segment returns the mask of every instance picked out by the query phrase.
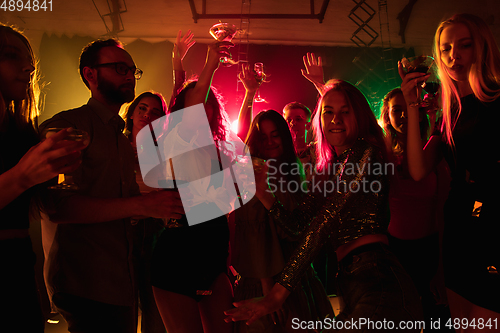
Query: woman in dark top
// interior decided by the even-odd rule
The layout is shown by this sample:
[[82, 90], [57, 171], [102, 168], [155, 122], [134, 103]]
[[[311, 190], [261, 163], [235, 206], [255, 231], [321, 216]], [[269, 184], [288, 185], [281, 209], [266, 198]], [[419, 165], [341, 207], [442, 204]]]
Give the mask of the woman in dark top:
[[[165, 329], [154, 299], [151, 282], [151, 260], [154, 243], [163, 229], [163, 219], [147, 218], [148, 219], [133, 220], [134, 236], [134, 243], [133, 250], [135, 262], [135, 275], [137, 282], [138, 293], [139, 299], [138, 304], [141, 311], [141, 331], [144, 333], [164, 333]], [[167, 109], [166, 102], [161, 94], [153, 91], [147, 91], [142, 93], [134, 99], [127, 108], [123, 117], [125, 121], [124, 133], [129, 139], [131, 144], [134, 149], [136, 159], [135, 168], [136, 180], [142, 195], [158, 189], [146, 185], [143, 180], [137, 154], [138, 154], [138, 149], [136, 141], [138, 133], [145, 127], [147, 132], [149, 129], [148, 124], [166, 115]], [[139, 151], [142, 151], [142, 145], [139, 145]]]
[[[378, 125], [366, 99], [358, 89], [349, 83], [341, 80], [333, 80], [325, 85], [313, 123], [317, 144], [317, 180], [320, 185], [313, 189], [314, 196], [309, 196], [291, 215], [267, 189], [262, 177], [257, 181], [257, 195], [276, 221], [281, 221], [280, 226], [284, 229], [304, 219], [309, 222], [300, 243], [269, 294], [260, 301], [245, 301], [234, 304], [239, 308], [225, 312], [231, 317], [225, 320], [246, 320], [250, 323], [262, 315], [276, 310], [284, 301], [293, 289], [307, 268], [326, 242], [330, 242], [335, 250], [339, 264], [339, 271], [336, 282], [338, 293], [344, 305], [333, 326], [327, 326], [330, 321], [320, 318], [324, 324], [323, 328], [351, 328], [352, 321], [369, 318], [375, 322], [391, 321], [396, 329], [406, 322], [421, 319], [422, 312], [417, 293], [411, 279], [388, 248], [386, 233], [388, 222], [388, 174], [382, 131]], [[288, 228], [290, 233], [299, 227]], [[415, 332], [421, 331], [415, 327]]]
[[[189, 226], [186, 217], [176, 221], [170, 221], [158, 240], [153, 253], [152, 270], [152, 284], [156, 302], [166, 328], [169, 333], [232, 333], [232, 325], [223, 322], [223, 310], [232, 302], [232, 291], [227, 272], [227, 262], [229, 242], [229, 232], [226, 215], [219, 213], [217, 217], [205, 222]], [[185, 148], [189, 154], [185, 154], [180, 157], [190, 159], [190, 163], [179, 163], [180, 168], [169, 174], [170, 170], [167, 166], [167, 179], [174, 178], [178, 186], [183, 181], [192, 181], [187, 177], [196, 176], [205, 177], [221, 170], [220, 163], [225, 158], [224, 150], [220, 149], [220, 160], [212, 147], [227, 140], [229, 132], [229, 122], [225, 111], [211, 87], [212, 78], [219, 65], [219, 59], [229, 55], [228, 48], [231, 44], [226, 41], [209, 45], [206, 63], [197, 81], [186, 82], [178, 94], [169, 112], [166, 134], [157, 140], [164, 145], [166, 157], [173, 150]], [[197, 128], [201, 116], [192, 117], [192, 113], [180, 111], [189, 107], [195, 107], [202, 102], [209, 128]], [[214, 210], [220, 212], [218, 205], [202, 201], [190, 208], [190, 213], [196, 212], [200, 215], [212, 214]], [[212, 189], [216, 193], [221, 186], [218, 177], [210, 177], [210, 184], [204, 190]], [[213, 144], [206, 146], [207, 140], [211, 140]], [[193, 202], [201, 197], [193, 195]]]
[[[440, 160], [445, 157], [450, 167], [452, 180], [449, 196], [445, 206], [445, 225], [443, 243], [443, 264], [450, 308], [457, 332], [476, 329], [466, 324], [483, 317], [485, 325], [490, 317], [490, 329], [497, 330], [500, 319], [500, 275], [497, 270], [500, 266], [500, 257], [497, 245], [498, 214], [494, 211], [500, 199], [497, 189], [500, 184], [500, 144], [497, 132], [500, 119], [500, 52], [488, 25], [479, 17], [469, 14], [457, 14], [439, 25], [434, 38], [434, 55], [442, 88], [443, 123], [441, 136], [432, 136], [423, 151], [419, 141], [418, 128], [418, 108], [408, 106], [408, 158], [410, 175], [417, 181], [426, 177]], [[415, 86], [426, 80], [428, 75], [413, 73], [404, 75], [400, 64], [400, 75], [404, 78], [401, 87], [407, 101], [415, 100]]]
[[1, 327], [7, 332], [44, 332], [44, 319], [40, 308], [34, 273], [35, 256], [33, 252], [29, 235], [30, 202], [35, 190], [34, 186], [56, 177], [60, 173], [70, 172], [75, 170], [79, 163], [79, 151], [84, 147], [82, 143], [62, 140], [69, 134], [69, 130], [63, 130], [40, 144], [35, 128], [38, 111], [38, 92], [36, 64], [29, 40], [14, 28], [0, 24], [0, 243], [0, 266], [2, 270], [0, 277], [1, 294], [0, 317]]
[[[437, 302], [442, 304], [446, 300], [440, 260], [440, 236], [442, 236], [442, 213], [444, 202], [448, 193], [449, 183], [449, 174], [445, 162], [438, 164], [440, 165], [424, 179], [418, 182], [412, 179], [409, 173], [406, 149], [407, 143], [407, 104], [400, 88], [396, 88], [387, 93], [383, 100], [379, 121], [386, 134], [386, 142], [389, 155], [395, 165], [395, 172], [391, 179], [391, 183], [389, 195], [390, 213], [390, 221], [388, 229], [389, 245], [398, 258], [400, 262], [411, 277], [421, 297], [427, 327], [433, 318], [436, 321], [443, 306], [437, 306]], [[426, 113], [426, 108], [420, 107], [420, 126], [421, 144], [423, 148], [429, 137], [429, 119]], [[441, 321], [447, 321], [443, 316]]]
[[[297, 244], [296, 234], [289, 234], [283, 231], [256, 196], [242, 207], [235, 211], [235, 227], [234, 240], [231, 244], [232, 264], [239, 274], [238, 282], [235, 286], [235, 301], [264, 296], [269, 292], [274, 284], [274, 277], [280, 273]], [[274, 194], [285, 207], [292, 208], [297, 199], [302, 195], [306, 184], [302, 165], [296, 154], [288, 125], [282, 115], [272, 109], [260, 113], [252, 120], [246, 143], [253, 158], [267, 159], [273, 170], [270, 174], [269, 180]], [[318, 318], [333, 317], [333, 311], [324, 289], [312, 267], [309, 267], [300, 282], [299, 287], [295, 288], [281, 310], [277, 313], [263, 317], [248, 327], [244, 322], [235, 323], [235, 332], [242, 333], [260, 332], [277, 333], [294, 331], [291, 326], [293, 318], [304, 320], [314, 320]]]

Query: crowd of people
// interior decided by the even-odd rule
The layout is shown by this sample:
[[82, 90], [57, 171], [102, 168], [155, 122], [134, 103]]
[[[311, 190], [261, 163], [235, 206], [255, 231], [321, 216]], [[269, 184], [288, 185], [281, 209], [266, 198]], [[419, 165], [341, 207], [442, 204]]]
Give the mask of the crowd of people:
[[[45, 282], [52, 308], [63, 316], [70, 332], [136, 332], [140, 313], [142, 333], [309, 332], [343, 331], [373, 332], [393, 330], [412, 333], [433, 330], [439, 318], [441, 330], [461, 332], [497, 331], [500, 314], [500, 257], [497, 250], [494, 206], [500, 198], [490, 187], [500, 186], [500, 152], [494, 127], [500, 119], [500, 51], [491, 31], [482, 18], [469, 14], [458, 14], [440, 23], [435, 35], [433, 51], [441, 88], [432, 101], [416, 104], [419, 89], [429, 77], [429, 73], [406, 73], [399, 62], [402, 85], [388, 92], [381, 103], [379, 120], [363, 93], [349, 82], [334, 78], [324, 82], [322, 59], [309, 52], [304, 58], [303, 76], [317, 88], [319, 99], [314, 109], [293, 101], [279, 111], [269, 109], [253, 115], [253, 101], [262, 81], [247, 64], [242, 66], [239, 76], [246, 92], [238, 117], [238, 136], [251, 156], [252, 176], [227, 171], [242, 161], [231, 145], [229, 119], [212, 80], [223, 58], [230, 57], [231, 41], [208, 44], [206, 61], [198, 78], [187, 80], [182, 60], [195, 42], [192, 32], [178, 33], [173, 53], [174, 87], [169, 104], [159, 92], [147, 91], [136, 96], [134, 87], [143, 74], [122, 44], [116, 39], [95, 40], [83, 49], [78, 70], [91, 96], [86, 105], [59, 113], [39, 125], [38, 65], [28, 39], [14, 27], [0, 24], [0, 241], [1, 287], [0, 326], [8, 332], [44, 332], [44, 321], [34, 271], [35, 258], [29, 234], [30, 219], [41, 220]], [[159, 156], [179, 156], [175, 162], [165, 160], [154, 176], [139, 163], [146, 150], [138, 139], [144, 130], [151, 133]], [[256, 195], [244, 203], [243, 194], [230, 200], [228, 183], [253, 187]], [[334, 314], [326, 287], [334, 286], [341, 312]], [[65, 179], [73, 181], [73, 189], [54, 189], [53, 185]], [[209, 216], [201, 223], [190, 225], [188, 216]], [[196, 191], [183, 191], [187, 182], [199, 182]], [[202, 105], [202, 115], [188, 112]], [[74, 139], [83, 130], [86, 139]]]

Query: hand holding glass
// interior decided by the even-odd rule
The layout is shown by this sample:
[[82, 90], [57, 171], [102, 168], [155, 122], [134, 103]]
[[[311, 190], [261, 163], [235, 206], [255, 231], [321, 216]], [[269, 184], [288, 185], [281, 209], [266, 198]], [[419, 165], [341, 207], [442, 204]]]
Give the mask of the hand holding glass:
[[[73, 182], [71, 175], [59, 174], [58, 179], [58, 184], [49, 187], [49, 189], [66, 190], [75, 190], [79, 189], [77, 185]], [[63, 141], [81, 141], [85, 146], [89, 144], [90, 140], [88, 133], [82, 130], [72, 129], [66, 137], [65, 137]], [[42, 137], [44, 138], [48, 138], [62, 130], [66, 128], [48, 128], [43, 132]]]
[[[429, 69], [434, 61], [433, 57], [425, 56], [420, 56], [408, 58], [404, 58], [400, 61], [406, 74], [417, 72], [423, 73], [427, 73]], [[422, 85], [416, 84], [416, 90], [417, 97], [416, 101], [413, 101], [408, 104], [411, 106], [416, 106], [420, 107], [422, 104], [421, 94], [422, 92]]]
[[[225, 23], [219, 23], [212, 26], [209, 31], [213, 38], [220, 42], [226, 41], [227, 42], [231, 42], [233, 38], [237, 32], [236, 26], [231, 24]], [[223, 57], [220, 61], [223, 66], [230, 66], [238, 62], [229, 57]]]
[[[264, 71], [264, 67], [263, 63], [254, 63], [254, 68], [255, 76], [256, 80], [260, 83], [265, 82], [266, 77], [266, 73]], [[255, 102], [266, 102], [266, 100], [260, 96], [260, 87], [257, 91], [257, 95], [254, 99]]]

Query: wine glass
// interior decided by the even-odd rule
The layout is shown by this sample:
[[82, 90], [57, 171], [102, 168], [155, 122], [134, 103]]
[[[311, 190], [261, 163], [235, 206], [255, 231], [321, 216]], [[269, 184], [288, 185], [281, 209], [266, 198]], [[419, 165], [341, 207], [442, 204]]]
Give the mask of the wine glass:
[[[217, 23], [211, 27], [209, 31], [213, 38], [220, 42], [226, 41], [231, 42], [233, 38], [236, 34], [237, 30], [235, 25], [226, 23]], [[230, 66], [237, 63], [237, 61], [234, 61], [231, 56], [229, 58], [225, 57], [221, 58], [220, 62], [225, 66]]]
[[[79, 189], [78, 185], [74, 183], [71, 175], [59, 174], [58, 177], [58, 183], [59, 184], [47, 187], [50, 189], [61, 190], [77, 190]], [[86, 146], [90, 143], [90, 139], [88, 134], [85, 130], [73, 129], [69, 133], [63, 140], [76, 141], [83, 141], [84, 145]], [[66, 128], [48, 128], [42, 132], [42, 137], [47, 138]]]
[[[433, 64], [434, 60], [431, 56], [426, 56], [423, 55], [415, 57], [408, 58], [404, 58], [400, 61], [406, 74], [417, 72], [423, 73], [427, 73], [432, 64]], [[408, 104], [411, 106], [422, 106], [421, 92], [422, 94], [422, 85], [416, 85], [417, 93], [417, 100]]]
[[[254, 63], [254, 70], [255, 74], [254, 74], [256, 79], [259, 83], [259, 87], [262, 82], [265, 82], [266, 77], [266, 73], [264, 71], [264, 67], [263, 63]], [[260, 89], [257, 90], [257, 95], [254, 99], [255, 102], [266, 102], [266, 100], [260, 96]]]
[[[247, 176], [250, 172], [254, 173], [258, 173], [262, 172], [262, 169], [266, 162], [266, 160], [256, 157], [248, 155], [243, 156], [237, 156], [236, 163], [240, 164], [240, 168], [236, 168], [238, 174], [243, 176], [248, 180]], [[246, 201], [250, 200], [255, 193], [255, 181], [253, 178], [252, 183], [245, 184], [239, 188], [240, 192], [241, 199]]]
[[437, 93], [439, 90], [440, 86], [439, 79], [437, 75], [437, 67], [435, 63], [433, 63], [430, 68], [429, 72], [431, 75], [425, 82], [422, 86], [427, 94], [428, 94], [427, 98], [435, 98]]

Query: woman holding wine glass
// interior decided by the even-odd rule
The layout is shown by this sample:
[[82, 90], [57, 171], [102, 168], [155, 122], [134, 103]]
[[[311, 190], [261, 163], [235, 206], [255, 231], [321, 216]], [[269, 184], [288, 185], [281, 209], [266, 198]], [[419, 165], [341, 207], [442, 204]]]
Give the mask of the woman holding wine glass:
[[[421, 298], [426, 324], [429, 328], [431, 318], [439, 318], [438, 308], [437, 304], [445, 304], [446, 300], [440, 255], [440, 248], [442, 233], [442, 208], [447, 194], [449, 183], [449, 174], [446, 167], [446, 163], [442, 163], [425, 178], [418, 182], [414, 181], [409, 174], [407, 156], [407, 104], [400, 88], [396, 88], [387, 93], [383, 100], [379, 121], [385, 133], [387, 148], [390, 158], [395, 166], [395, 172], [392, 176], [389, 194], [389, 202], [391, 215], [388, 230], [389, 244], [401, 263], [412, 279]], [[429, 120], [426, 114], [426, 108], [420, 107], [420, 132], [422, 148], [428, 141], [430, 130]]]
[[[500, 120], [500, 52], [490, 28], [481, 18], [470, 14], [458, 14], [440, 23], [434, 38], [434, 56], [441, 81], [443, 114], [442, 134], [431, 138], [423, 150], [419, 139], [418, 108], [408, 105], [408, 161], [410, 174], [416, 180], [424, 179], [444, 156], [451, 169], [451, 187], [445, 207], [445, 220], [443, 246], [443, 264], [450, 308], [457, 332], [473, 331], [475, 327], [463, 324], [481, 319], [494, 325], [483, 328], [496, 331], [500, 320], [500, 275], [498, 271], [500, 260], [498, 255], [496, 231], [499, 219], [495, 209], [500, 199], [497, 189], [500, 184], [500, 158], [499, 141], [497, 133]], [[407, 102], [416, 99], [414, 86], [426, 80], [428, 75], [417, 73], [405, 74], [400, 67], [400, 74], [403, 79], [401, 88]]]
[[0, 264], [2, 271], [0, 278], [2, 304], [0, 312], [0, 321], [4, 331], [44, 332], [44, 319], [41, 311], [34, 272], [35, 259], [28, 230], [30, 221], [30, 203], [37, 190], [46, 190], [46, 185], [36, 186], [49, 180], [61, 173], [74, 171], [78, 167], [80, 152], [85, 146], [82, 142], [64, 140], [71, 133], [71, 129], [64, 129], [40, 143], [35, 129], [38, 112], [38, 103], [37, 66], [31, 46], [27, 38], [15, 28], [0, 23], [0, 189]]

